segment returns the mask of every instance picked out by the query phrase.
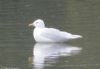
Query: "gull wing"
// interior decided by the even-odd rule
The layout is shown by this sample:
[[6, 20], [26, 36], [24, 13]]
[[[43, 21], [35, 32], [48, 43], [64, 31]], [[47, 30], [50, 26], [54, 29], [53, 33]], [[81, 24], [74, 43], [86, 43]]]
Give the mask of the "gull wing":
[[61, 41], [62, 39], [62, 41], [66, 40], [66, 36], [71, 34], [63, 31], [57, 30], [59, 29], [49, 28], [44, 28], [41, 33], [41, 36], [45, 37], [45, 38], [57, 41]]

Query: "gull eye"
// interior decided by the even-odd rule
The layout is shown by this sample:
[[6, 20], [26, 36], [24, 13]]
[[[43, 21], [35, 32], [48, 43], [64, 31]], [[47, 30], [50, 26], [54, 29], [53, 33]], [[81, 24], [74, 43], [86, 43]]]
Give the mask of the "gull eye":
[[40, 22], [35, 22], [38, 24]]
[[40, 22], [36, 22], [37, 26], [39, 23]]

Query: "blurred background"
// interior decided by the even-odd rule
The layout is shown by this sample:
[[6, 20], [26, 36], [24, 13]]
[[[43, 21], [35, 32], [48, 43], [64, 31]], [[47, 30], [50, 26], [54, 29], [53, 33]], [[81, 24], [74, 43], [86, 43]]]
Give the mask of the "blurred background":
[[44, 66], [39, 68], [37, 67], [39, 69], [43, 68], [47, 69], [51, 68], [62, 69], [60, 68], [67, 69], [65, 68], [74, 69], [92, 69], [97, 68], [95, 69], [100, 69], [100, 61], [99, 63], [100, 58], [99, 54], [100, 42], [100, 18], [100, 0], [0, 0], [0, 68], [3, 69], [7, 68], [12, 69], [35, 69], [34, 67], [34, 63], [32, 62], [34, 58], [34, 51], [35, 41], [34, 41], [32, 33], [34, 28], [29, 28], [28, 25], [30, 23], [37, 19], [43, 19], [47, 27], [52, 27], [65, 31], [75, 34], [79, 34], [83, 36], [83, 38], [81, 39], [70, 41], [65, 44], [68, 44], [72, 46], [79, 47], [83, 48], [82, 49], [82, 51], [78, 55], [74, 57], [70, 56], [70, 57], [60, 55], [59, 57], [60, 58], [55, 60], [56, 63], [51, 62], [51, 63], [47, 60], [49, 62], [43, 64], [52, 64], [50, 65]]

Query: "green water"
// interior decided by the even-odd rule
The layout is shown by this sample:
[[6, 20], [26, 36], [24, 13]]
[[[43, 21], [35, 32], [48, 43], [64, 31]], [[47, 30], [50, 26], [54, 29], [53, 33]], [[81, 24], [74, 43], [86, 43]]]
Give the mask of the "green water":
[[[100, 69], [100, 49], [100, 23], [100, 1], [98, 0], [1, 0], [0, 3], [0, 69], [52, 69], [50, 68], [55, 69]], [[36, 19], [37, 19], [40, 18], [44, 20], [47, 27], [52, 27], [69, 32], [75, 34], [79, 34], [83, 36], [83, 38], [81, 39], [73, 40], [68, 42], [64, 44], [43, 44], [35, 43], [32, 33], [33, 29], [28, 27], [28, 24], [32, 22]]]

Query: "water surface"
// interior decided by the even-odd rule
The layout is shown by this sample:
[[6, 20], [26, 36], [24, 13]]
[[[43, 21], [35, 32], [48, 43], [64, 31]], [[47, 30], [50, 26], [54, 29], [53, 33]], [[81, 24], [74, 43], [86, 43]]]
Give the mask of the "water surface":
[[[92, 69], [97, 68], [95, 69], [100, 69], [100, 58], [99, 54], [100, 44], [100, 22], [100, 1], [98, 0], [67, 0], [69, 1], [61, 0], [8, 0], [10, 1], [5, 0], [1, 0], [0, 3], [0, 68], [3, 69], [49, 69]], [[29, 23], [33, 22], [33, 21], [38, 18], [40, 18], [44, 20], [47, 27], [53, 27], [57, 28], [61, 30], [67, 31], [74, 34], [79, 34], [83, 36], [83, 38], [82, 39], [74, 40], [68, 42], [64, 44], [41, 44], [35, 43], [35, 42], [32, 35], [33, 28], [29, 28], [28, 25]]]

